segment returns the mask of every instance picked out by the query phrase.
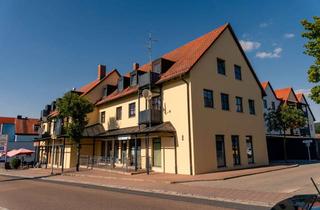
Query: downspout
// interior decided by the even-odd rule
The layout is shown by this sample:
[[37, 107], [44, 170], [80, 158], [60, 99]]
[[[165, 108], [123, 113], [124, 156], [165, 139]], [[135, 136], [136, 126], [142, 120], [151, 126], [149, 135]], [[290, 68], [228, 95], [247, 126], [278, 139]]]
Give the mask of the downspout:
[[190, 175], [193, 175], [193, 170], [192, 159], [192, 155], [191, 138], [191, 131], [190, 108], [190, 98], [189, 83], [185, 80], [184, 75], [181, 75], [181, 80], [186, 83], [187, 89], [187, 107], [188, 123], [188, 135], [189, 149], [189, 153], [190, 169]]

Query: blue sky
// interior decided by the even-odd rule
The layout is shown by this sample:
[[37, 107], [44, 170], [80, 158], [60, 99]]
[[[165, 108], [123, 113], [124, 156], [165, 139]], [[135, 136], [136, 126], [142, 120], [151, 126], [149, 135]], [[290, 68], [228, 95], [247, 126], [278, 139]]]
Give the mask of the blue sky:
[[[274, 88], [291, 86], [295, 89], [301, 89], [307, 92], [312, 86], [307, 80], [306, 72], [313, 59], [303, 54], [303, 45], [305, 41], [300, 35], [303, 29], [299, 21], [304, 18], [311, 19], [312, 16], [320, 14], [320, 5], [318, 0], [300, 1], [244, 1], [175, 1], [107, 1], [40, 1], [29, 0], [13, 1], [0, 0], [0, 116], [14, 116], [20, 114], [32, 117], [39, 117], [40, 110], [49, 102], [74, 87], [78, 87], [96, 78], [97, 64], [106, 64], [108, 69], [116, 68], [124, 73], [132, 69], [132, 62], [145, 63], [148, 59], [146, 44], [149, 31], [158, 40], [153, 49], [153, 57], [155, 58], [227, 22], [231, 23], [239, 39], [243, 41], [248, 56], [261, 81], [270, 80]], [[320, 106], [312, 104], [313, 112], [320, 121]]]

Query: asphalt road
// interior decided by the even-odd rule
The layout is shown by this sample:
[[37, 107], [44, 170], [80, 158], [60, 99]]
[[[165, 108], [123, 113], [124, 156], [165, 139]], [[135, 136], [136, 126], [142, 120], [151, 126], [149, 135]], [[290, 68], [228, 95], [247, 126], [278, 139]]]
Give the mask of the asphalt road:
[[320, 163], [310, 164], [300, 165], [299, 167], [260, 174], [232, 179], [220, 181], [209, 181], [188, 183], [185, 185], [198, 186], [203, 186], [217, 188], [223, 188], [245, 190], [264, 192], [289, 193], [287, 194], [315, 194], [316, 190], [310, 180], [310, 176], [314, 178], [320, 189]]
[[161, 209], [182, 209], [184, 210], [191, 209], [267, 209], [253, 206], [216, 201], [212, 201], [194, 198], [182, 198], [182, 197], [139, 192], [100, 187], [96, 187], [82, 184], [67, 184], [37, 179], [23, 179], [10, 177], [0, 176], [0, 210], [13, 210], [44, 209], [48, 210], [55, 209], [75, 209], [79, 210], [84, 209], [131, 209], [140, 210], [150, 209], [154, 210]]

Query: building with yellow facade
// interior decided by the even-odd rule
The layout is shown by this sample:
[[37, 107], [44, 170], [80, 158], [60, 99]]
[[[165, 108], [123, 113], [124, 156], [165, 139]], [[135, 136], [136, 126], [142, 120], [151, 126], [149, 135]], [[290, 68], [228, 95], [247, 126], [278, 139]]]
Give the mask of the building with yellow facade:
[[[254, 167], [268, 164], [268, 159], [264, 124], [262, 98], [265, 93], [254, 71], [240, 45], [230, 25], [226, 24], [176, 49], [145, 65], [133, 64], [133, 70], [122, 76], [115, 70], [107, 74], [99, 68], [99, 79], [75, 91], [95, 104], [95, 111], [88, 115], [89, 123], [83, 135], [81, 151], [81, 164], [92, 167], [122, 169], [142, 172], [147, 171], [193, 175], [217, 171]], [[51, 164], [50, 151], [54, 152], [53, 159], [54, 167], [75, 167], [76, 147], [62, 134], [57, 136], [53, 151], [50, 133], [56, 127], [48, 124], [58, 124], [53, 119], [56, 112], [52, 105], [51, 111], [45, 111], [43, 123], [47, 136], [38, 140], [38, 160], [47, 166]]]

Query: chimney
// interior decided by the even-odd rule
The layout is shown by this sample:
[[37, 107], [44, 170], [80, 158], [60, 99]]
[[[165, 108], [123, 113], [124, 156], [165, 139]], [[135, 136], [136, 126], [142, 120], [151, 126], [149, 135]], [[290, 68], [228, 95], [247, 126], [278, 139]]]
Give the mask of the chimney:
[[98, 67], [98, 79], [100, 80], [106, 76], [106, 66], [101, 64], [99, 64]]
[[17, 115], [17, 119], [22, 119], [22, 116], [21, 115]]
[[139, 68], [139, 63], [133, 63], [133, 70], [138, 70]]

